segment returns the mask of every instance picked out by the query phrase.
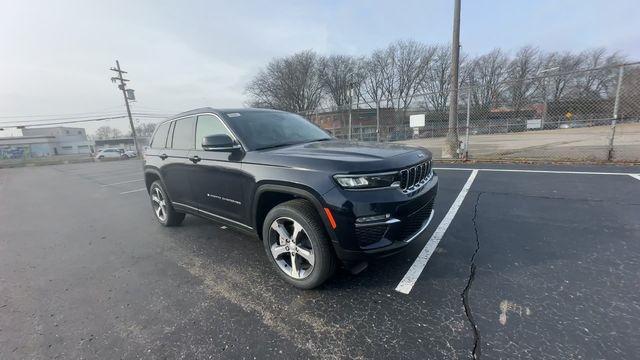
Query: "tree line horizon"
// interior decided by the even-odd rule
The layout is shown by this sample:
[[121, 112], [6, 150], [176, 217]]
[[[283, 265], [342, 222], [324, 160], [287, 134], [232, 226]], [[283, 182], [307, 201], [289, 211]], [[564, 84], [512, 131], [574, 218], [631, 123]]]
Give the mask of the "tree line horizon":
[[[449, 45], [429, 45], [413, 40], [398, 40], [365, 56], [336, 54], [324, 56], [312, 50], [306, 50], [287, 56], [274, 58], [267, 63], [248, 84], [245, 90], [249, 106], [270, 108], [298, 113], [323, 109], [346, 109], [352, 104], [363, 104], [371, 108], [391, 108], [406, 110], [412, 105], [439, 112], [448, 111], [451, 86], [451, 49]], [[489, 109], [499, 103], [508, 103], [515, 109], [522, 108], [534, 99], [543, 96], [551, 101], [606, 98], [615, 92], [618, 70], [615, 66], [623, 63], [628, 59], [620, 52], [602, 48], [587, 49], [579, 52], [565, 51], [544, 51], [528, 44], [512, 52], [497, 48], [476, 57], [460, 53], [459, 88], [469, 87], [472, 106]]]

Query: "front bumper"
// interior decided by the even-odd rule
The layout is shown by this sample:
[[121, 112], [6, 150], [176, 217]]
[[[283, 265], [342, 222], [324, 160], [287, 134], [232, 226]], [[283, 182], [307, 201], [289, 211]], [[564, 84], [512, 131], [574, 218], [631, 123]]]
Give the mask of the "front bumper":
[[[344, 262], [359, 262], [395, 254], [424, 232], [433, 216], [433, 208], [438, 186], [438, 176], [434, 173], [430, 179], [420, 189], [408, 194], [394, 188], [355, 191], [345, 190], [337, 187], [322, 196], [332, 212], [337, 225], [334, 230], [330, 230], [333, 243], [337, 256]], [[379, 215], [390, 214], [389, 220], [364, 225], [360, 224], [356, 225], [356, 218]]]

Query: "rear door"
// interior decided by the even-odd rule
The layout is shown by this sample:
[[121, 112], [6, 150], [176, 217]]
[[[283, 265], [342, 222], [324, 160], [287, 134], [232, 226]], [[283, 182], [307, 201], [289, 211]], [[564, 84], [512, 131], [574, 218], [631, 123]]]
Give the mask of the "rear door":
[[195, 147], [194, 135], [196, 117], [192, 116], [179, 119], [174, 121], [169, 130], [166, 148], [160, 155], [163, 159], [160, 170], [163, 180], [171, 201], [183, 205], [195, 207], [193, 199], [192, 199], [188, 173], [192, 164], [188, 159], [189, 153]]
[[202, 149], [202, 139], [206, 136], [220, 134], [226, 134], [233, 138], [235, 137], [226, 127], [218, 116], [210, 114], [198, 115], [196, 127], [196, 145], [190, 156], [199, 159], [193, 168], [190, 179], [193, 195], [199, 209], [210, 217], [225, 220], [229, 220], [234, 223], [248, 224], [249, 222], [246, 218], [248, 204], [244, 203], [244, 194], [247, 190], [247, 175], [241, 170], [241, 160], [243, 155], [242, 151], [206, 151]]

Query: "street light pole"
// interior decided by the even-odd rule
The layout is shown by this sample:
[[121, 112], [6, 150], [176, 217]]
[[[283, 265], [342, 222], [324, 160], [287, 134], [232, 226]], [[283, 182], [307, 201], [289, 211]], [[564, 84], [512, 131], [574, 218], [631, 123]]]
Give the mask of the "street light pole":
[[443, 149], [442, 156], [444, 158], [458, 158], [458, 136], [457, 132], [458, 112], [458, 87], [459, 83], [458, 78], [459, 65], [460, 37], [460, 16], [461, 0], [454, 0], [454, 17], [453, 26], [452, 45], [451, 52], [452, 56], [451, 71], [451, 84], [450, 97], [449, 116], [448, 131], [445, 145]]

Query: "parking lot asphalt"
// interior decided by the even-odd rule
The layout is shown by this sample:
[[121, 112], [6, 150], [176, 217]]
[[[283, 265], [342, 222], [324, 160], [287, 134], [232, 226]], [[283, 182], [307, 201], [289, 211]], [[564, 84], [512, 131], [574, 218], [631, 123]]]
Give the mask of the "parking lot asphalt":
[[[359, 276], [342, 271], [318, 290], [304, 291], [287, 286], [271, 268], [259, 240], [189, 215], [181, 227], [163, 228], [154, 219], [142, 179], [140, 161], [126, 161], [9, 169], [0, 169], [0, 359], [49, 358], [199, 358], [355, 358], [452, 359], [479, 356], [486, 358], [637, 358], [640, 344], [635, 340], [640, 323], [640, 180], [625, 173], [640, 174], [640, 168], [611, 166], [439, 165], [440, 187], [432, 222], [426, 232], [399, 255], [373, 263]], [[466, 183], [471, 185], [422, 269], [416, 260], [438, 237], [436, 232], [446, 220]], [[419, 271], [405, 293], [395, 290], [416, 266]], [[471, 169], [481, 169], [470, 182]]]

